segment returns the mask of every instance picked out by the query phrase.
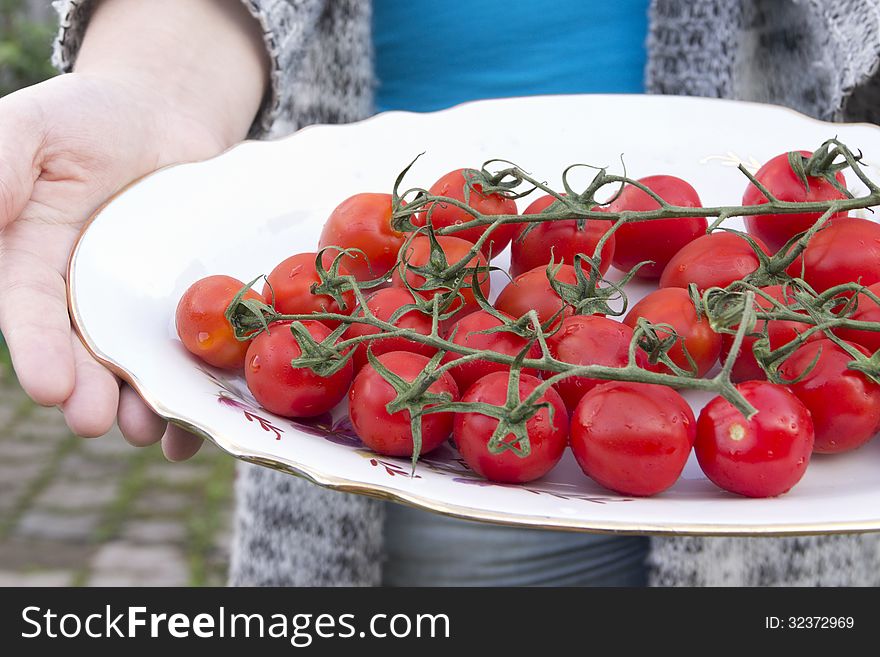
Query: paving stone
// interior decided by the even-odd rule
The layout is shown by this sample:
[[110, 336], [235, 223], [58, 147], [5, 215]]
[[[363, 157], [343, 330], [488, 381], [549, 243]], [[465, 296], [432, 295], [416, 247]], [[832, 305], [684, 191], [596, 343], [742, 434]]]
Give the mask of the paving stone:
[[72, 585], [73, 573], [69, 571], [50, 571], [29, 573], [29, 572], [22, 573], [0, 570], [0, 587], [62, 587]]
[[141, 520], [134, 520], [126, 525], [121, 532], [121, 538], [137, 544], [147, 544], [160, 543], [164, 544], [175, 543], [183, 543], [187, 536], [187, 529], [185, 523], [179, 520], [160, 520], [145, 519]]
[[18, 438], [20, 439], [4, 440], [2, 450], [3, 460], [5, 464], [9, 464], [32, 460], [36, 461], [47, 460], [53, 451], [57, 446], [50, 443]]
[[116, 480], [102, 481], [86, 481], [78, 482], [61, 479], [55, 481], [39, 495], [35, 502], [35, 506], [44, 508], [69, 510], [90, 509], [107, 506], [113, 502], [117, 495], [118, 486]]
[[92, 537], [98, 526], [100, 518], [98, 513], [59, 514], [40, 510], [29, 510], [22, 516], [17, 525], [15, 532], [19, 537], [48, 539], [60, 541], [67, 541], [86, 542]]
[[176, 463], [162, 462], [149, 465], [146, 469], [145, 473], [145, 477], [152, 481], [164, 484], [175, 485], [184, 485], [205, 480], [210, 476], [210, 468], [207, 464], [185, 463]]
[[154, 545], [146, 546], [127, 541], [114, 541], [101, 546], [91, 560], [92, 582], [100, 576], [132, 576], [143, 579], [145, 584], [161, 585], [184, 584], [188, 581], [189, 572], [184, 554], [180, 549], [169, 545]]
[[143, 515], [181, 514], [192, 507], [192, 497], [184, 493], [153, 489], [146, 492], [137, 499], [133, 506], [134, 511]]
[[134, 456], [137, 449], [126, 442], [117, 429], [101, 438], [83, 439], [80, 448], [81, 454], [101, 457]]
[[[33, 405], [29, 413], [15, 422], [15, 430], [17, 435], [30, 437], [39, 440], [66, 438], [72, 435], [64, 420], [64, 416], [57, 409], [42, 409]], [[36, 411], [47, 411], [45, 414]]]
[[127, 462], [118, 460], [96, 459], [89, 455], [85, 455], [77, 451], [66, 456], [59, 465], [58, 470], [59, 475], [71, 481], [92, 481], [117, 478], [126, 472]]
[[38, 460], [30, 462], [26, 462], [18, 464], [0, 463], [0, 482], [9, 483], [16, 483], [28, 482], [34, 479], [42, 472], [45, 465]]
[[11, 537], [0, 542], [0, 569], [9, 571], [28, 572], [36, 570], [44, 571], [67, 570], [73, 571], [82, 567], [88, 560], [94, 551], [94, 546], [87, 544], [75, 544], [68, 541], [61, 545], [58, 541], [37, 539], [23, 539]]

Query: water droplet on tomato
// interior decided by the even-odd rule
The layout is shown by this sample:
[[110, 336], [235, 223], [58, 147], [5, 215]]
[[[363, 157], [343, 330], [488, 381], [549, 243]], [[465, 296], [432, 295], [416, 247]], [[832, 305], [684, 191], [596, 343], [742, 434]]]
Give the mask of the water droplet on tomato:
[[250, 370], [255, 373], [259, 371], [261, 367], [260, 359], [259, 355], [254, 355], [249, 364]]
[[298, 265], [292, 269], [289, 274], [289, 278], [293, 278], [297, 276], [302, 271], [303, 267], [302, 265]]
[[197, 340], [200, 346], [205, 347], [209, 346], [213, 340], [211, 334], [208, 332], [202, 331], [197, 335]]

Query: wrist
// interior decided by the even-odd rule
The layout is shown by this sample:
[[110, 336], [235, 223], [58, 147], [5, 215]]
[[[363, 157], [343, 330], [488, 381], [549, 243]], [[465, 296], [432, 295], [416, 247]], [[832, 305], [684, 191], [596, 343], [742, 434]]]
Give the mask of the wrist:
[[194, 130], [192, 139], [201, 149], [211, 147], [218, 152], [245, 138], [259, 108], [268, 84], [268, 59], [259, 26], [239, 0], [97, 0], [74, 69], [76, 73], [125, 87], [153, 112], [160, 128], [187, 125]]

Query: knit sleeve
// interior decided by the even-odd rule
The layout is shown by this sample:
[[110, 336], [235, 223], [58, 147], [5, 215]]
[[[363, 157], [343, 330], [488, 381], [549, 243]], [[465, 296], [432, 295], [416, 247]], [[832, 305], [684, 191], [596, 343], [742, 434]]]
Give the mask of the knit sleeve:
[[[295, 70], [295, 63], [303, 58], [310, 34], [314, 31], [325, 7], [325, 0], [242, 0], [244, 5], [261, 26], [265, 46], [271, 62], [270, 86], [260, 110], [252, 125], [249, 136], [256, 138], [279, 132], [278, 124], [290, 125], [291, 117], [285, 115], [295, 105], [289, 96], [294, 93], [295, 85], [287, 84], [285, 78]], [[54, 44], [52, 62], [60, 72], [69, 72], [73, 69], [95, 0], [56, 0], [53, 4], [59, 15], [59, 28]]]

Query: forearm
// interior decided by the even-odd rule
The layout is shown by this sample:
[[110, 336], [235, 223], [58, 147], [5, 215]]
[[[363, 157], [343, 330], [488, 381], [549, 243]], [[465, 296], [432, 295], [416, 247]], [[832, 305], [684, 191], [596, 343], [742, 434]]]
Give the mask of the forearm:
[[75, 72], [105, 77], [149, 90], [168, 107], [198, 123], [211, 134], [222, 149], [244, 138], [259, 108], [267, 86], [269, 64], [259, 25], [239, 0], [97, 0], [75, 66]]

